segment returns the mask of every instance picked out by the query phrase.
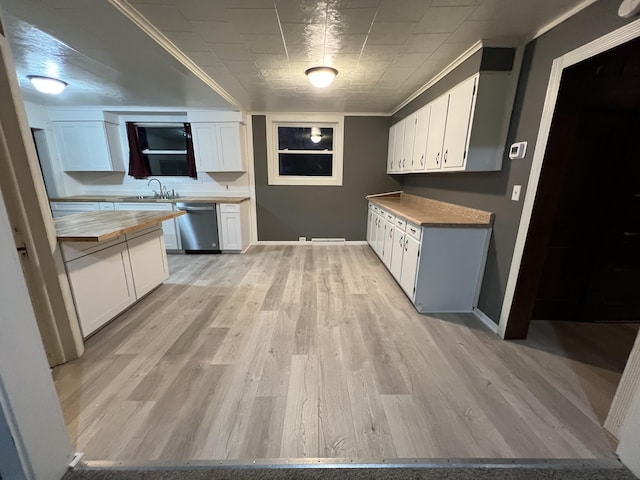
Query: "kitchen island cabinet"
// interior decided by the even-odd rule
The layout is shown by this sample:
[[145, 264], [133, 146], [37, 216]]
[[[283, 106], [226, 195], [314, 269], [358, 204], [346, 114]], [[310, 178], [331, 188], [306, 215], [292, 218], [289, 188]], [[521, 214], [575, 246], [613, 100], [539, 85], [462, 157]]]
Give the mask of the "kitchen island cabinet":
[[102, 211], [66, 216], [54, 221], [77, 314], [84, 338], [90, 335], [151, 291], [167, 279], [169, 274], [161, 223], [183, 214], [183, 212], [166, 211], [162, 212]]

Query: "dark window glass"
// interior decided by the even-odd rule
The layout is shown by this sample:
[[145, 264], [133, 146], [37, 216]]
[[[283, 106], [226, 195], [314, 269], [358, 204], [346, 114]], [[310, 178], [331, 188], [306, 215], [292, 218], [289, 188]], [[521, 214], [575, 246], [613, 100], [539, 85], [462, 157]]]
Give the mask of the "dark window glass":
[[184, 127], [137, 127], [141, 150], [186, 150], [186, 139]]
[[284, 153], [279, 153], [279, 176], [332, 176], [333, 155], [329, 154], [308, 154], [294, 153], [290, 154]]
[[143, 156], [149, 165], [151, 176], [188, 176], [188, 171], [187, 154], [147, 154]]
[[[333, 150], [333, 128], [320, 128], [319, 130], [321, 137], [319, 142], [315, 143], [311, 140], [312, 132], [312, 127], [284, 127], [280, 126], [278, 129], [278, 149], [283, 150], [287, 149], [292, 150]], [[316, 130], [314, 133], [318, 133]]]

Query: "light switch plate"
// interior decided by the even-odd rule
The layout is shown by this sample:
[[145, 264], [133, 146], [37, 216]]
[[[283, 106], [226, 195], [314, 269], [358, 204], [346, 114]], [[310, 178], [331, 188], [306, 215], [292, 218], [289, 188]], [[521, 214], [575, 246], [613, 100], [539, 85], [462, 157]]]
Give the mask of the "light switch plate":
[[512, 193], [511, 201], [519, 201], [521, 189], [521, 185], [514, 185]]

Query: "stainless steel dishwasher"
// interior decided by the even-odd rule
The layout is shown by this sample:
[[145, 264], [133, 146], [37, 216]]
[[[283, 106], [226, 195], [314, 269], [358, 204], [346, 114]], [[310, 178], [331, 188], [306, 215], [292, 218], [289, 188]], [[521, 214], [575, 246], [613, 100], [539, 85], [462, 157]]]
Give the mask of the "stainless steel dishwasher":
[[183, 250], [188, 254], [215, 253], [220, 253], [220, 248], [217, 224], [216, 203], [176, 203], [176, 208], [187, 213], [177, 218]]

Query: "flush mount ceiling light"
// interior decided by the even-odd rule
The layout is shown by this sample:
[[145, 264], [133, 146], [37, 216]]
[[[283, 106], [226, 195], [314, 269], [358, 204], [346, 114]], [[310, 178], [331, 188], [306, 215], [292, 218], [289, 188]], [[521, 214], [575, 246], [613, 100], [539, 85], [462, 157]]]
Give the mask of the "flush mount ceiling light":
[[311, 84], [318, 88], [324, 88], [330, 85], [333, 81], [338, 73], [338, 71], [332, 67], [320, 66], [307, 69], [305, 72]]
[[57, 95], [61, 93], [65, 89], [68, 84], [65, 82], [54, 78], [42, 76], [32, 75], [28, 75], [27, 77], [38, 91], [43, 93]]

